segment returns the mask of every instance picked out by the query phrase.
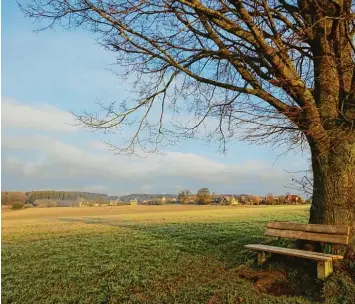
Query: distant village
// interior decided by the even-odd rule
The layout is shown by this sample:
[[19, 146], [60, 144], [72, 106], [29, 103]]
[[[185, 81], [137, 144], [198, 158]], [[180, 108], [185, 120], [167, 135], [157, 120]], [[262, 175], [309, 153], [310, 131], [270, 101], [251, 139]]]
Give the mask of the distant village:
[[1, 199], [2, 210], [8, 208], [17, 209], [37, 207], [41, 208], [48, 207], [98, 207], [128, 205], [163, 205], [167, 204], [202, 205], [269, 205], [292, 204], [306, 204], [311, 202], [308, 200], [304, 200], [301, 196], [288, 193], [280, 196], [274, 196], [271, 193], [265, 196], [260, 196], [244, 194], [235, 195], [233, 194], [220, 194], [210, 193], [208, 188], [201, 188], [196, 194], [192, 194], [189, 190], [182, 190], [178, 195], [168, 194], [133, 194], [122, 196], [109, 196], [104, 194], [83, 192], [53, 191], [14, 192], [2, 192]]
[[169, 197], [167, 198], [164, 196], [157, 198], [147, 200], [131, 199], [127, 202], [122, 201], [118, 199], [100, 203], [99, 202], [85, 201], [78, 202], [80, 207], [91, 206], [106, 206], [129, 205], [153, 205], [176, 204], [196, 204], [205, 205], [209, 204], [216, 205], [267, 205], [290, 204], [306, 204], [310, 202], [297, 195], [288, 194], [283, 196], [273, 196], [269, 195], [265, 196], [260, 196], [241, 194], [243, 195], [220, 194], [222, 195], [211, 195], [209, 199], [202, 201], [200, 200], [198, 195], [190, 195], [186, 198], [174, 197]]

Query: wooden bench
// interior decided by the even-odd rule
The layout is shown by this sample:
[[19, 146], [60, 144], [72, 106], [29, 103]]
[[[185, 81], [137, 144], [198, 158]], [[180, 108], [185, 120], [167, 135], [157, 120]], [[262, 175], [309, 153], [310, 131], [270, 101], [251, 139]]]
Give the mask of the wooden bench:
[[323, 280], [333, 272], [333, 260], [338, 260], [343, 259], [343, 256], [330, 253], [330, 244], [334, 244], [349, 245], [349, 239], [350, 227], [346, 226], [323, 225], [315, 224], [299, 224], [287, 222], [271, 222], [266, 225], [265, 236], [282, 238], [286, 238], [321, 242], [325, 252], [319, 252], [309, 251], [272, 246], [257, 244], [244, 245], [245, 247], [251, 250], [258, 251], [258, 264], [261, 265], [266, 261], [266, 253], [280, 254], [309, 259], [317, 261], [317, 277]]

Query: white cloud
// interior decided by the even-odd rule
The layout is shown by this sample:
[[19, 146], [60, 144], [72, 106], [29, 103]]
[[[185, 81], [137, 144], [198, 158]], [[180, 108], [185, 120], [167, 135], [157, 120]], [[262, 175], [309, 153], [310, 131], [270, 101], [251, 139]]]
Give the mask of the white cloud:
[[[64, 143], [50, 137], [38, 136], [18, 138], [3, 137], [3, 147], [12, 150], [31, 150], [47, 155], [42, 161], [19, 160], [12, 157], [4, 158], [4, 164], [7, 170], [15, 174], [26, 176], [36, 176], [40, 178], [44, 176], [51, 178], [86, 179], [113, 180], [119, 182], [132, 182], [140, 184], [137, 189], [145, 190], [152, 189], [151, 184], [162, 178], [177, 178], [185, 180], [191, 180], [219, 185], [230, 185], [244, 182], [248, 180], [257, 181], [264, 183], [281, 183], [286, 178], [286, 173], [279, 169], [261, 162], [251, 161], [238, 164], [226, 165], [192, 153], [167, 152], [165, 156], [153, 155], [143, 159], [139, 158], [129, 158], [125, 156], [116, 156], [107, 151], [101, 151], [95, 154], [85, 147], [81, 148]], [[90, 142], [91, 147], [94, 142]]]
[[16, 101], [6, 98], [2, 99], [2, 114], [1, 116], [3, 128], [24, 128], [34, 130], [61, 132], [74, 132], [78, 129], [74, 125], [75, 121], [71, 113], [66, 112], [48, 104], [26, 105], [18, 103]]
[[[177, 192], [184, 187], [193, 190], [203, 186], [209, 186], [213, 192], [226, 191], [221, 189], [235, 189], [239, 186], [240, 192], [245, 186], [251, 188], [256, 187], [254, 193], [267, 192], [276, 192], [283, 188], [290, 176], [280, 168], [264, 162], [252, 160], [237, 163], [227, 164], [222, 161], [216, 161], [193, 153], [167, 152], [165, 156], [157, 155], [149, 155], [146, 159], [114, 155], [103, 142], [80, 138], [80, 142], [75, 140], [79, 133], [71, 133], [77, 130], [67, 123], [73, 123], [72, 115], [50, 105], [40, 105], [32, 106], [20, 104], [5, 98], [2, 107], [2, 125], [9, 130], [2, 138], [3, 157], [2, 155], [4, 180], [10, 180], [9, 185], [20, 180], [40, 188], [47, 187], [66, 189], [71, 188], [78, 190], [116, 194], [124, 192]], [[10, 132], [15, 128], [21, 130], [26, 129], [29, 135], [16, 135], [20, 132]], [[48, 131], [47, 135], [39, 135], [38, 131]], [[64, 142], [62, 133], [64, 133], [68, 142]]]

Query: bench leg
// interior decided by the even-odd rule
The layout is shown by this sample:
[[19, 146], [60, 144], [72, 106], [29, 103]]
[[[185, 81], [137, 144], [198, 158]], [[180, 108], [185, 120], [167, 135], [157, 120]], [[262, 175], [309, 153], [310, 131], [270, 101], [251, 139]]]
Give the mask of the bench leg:
[[317, 266], [317, 275], [318, 279], [325, 280], [333, 271], [332, 259], [327, 261], [318, 261]]
[[257, 261], [258, 265], [262, 265], [266, 260], [267, 259], [266, 254], [265, 252], [258, 252]]

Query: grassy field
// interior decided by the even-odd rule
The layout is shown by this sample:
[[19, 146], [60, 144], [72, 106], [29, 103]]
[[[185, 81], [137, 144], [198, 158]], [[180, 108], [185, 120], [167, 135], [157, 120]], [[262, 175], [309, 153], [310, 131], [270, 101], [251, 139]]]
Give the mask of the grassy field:
[[305, 294], [297, 296], [275, 296], [257, 292], [251, 281], [238, 277], [237, 268], [241, 265], [254, 266], [254, 254], [243, 249], [244, 244], [259, 242], [264, 242], [263, 232], [266, 222], [273, 220], [288, 220], [296, 222], [307, 222], [309, 206], [240, 206], [232, 207], [210, 206], [120, 206], [114, 207], [29, 209], [2, 213], [2, 303], [210, 303], [317, 303]]

